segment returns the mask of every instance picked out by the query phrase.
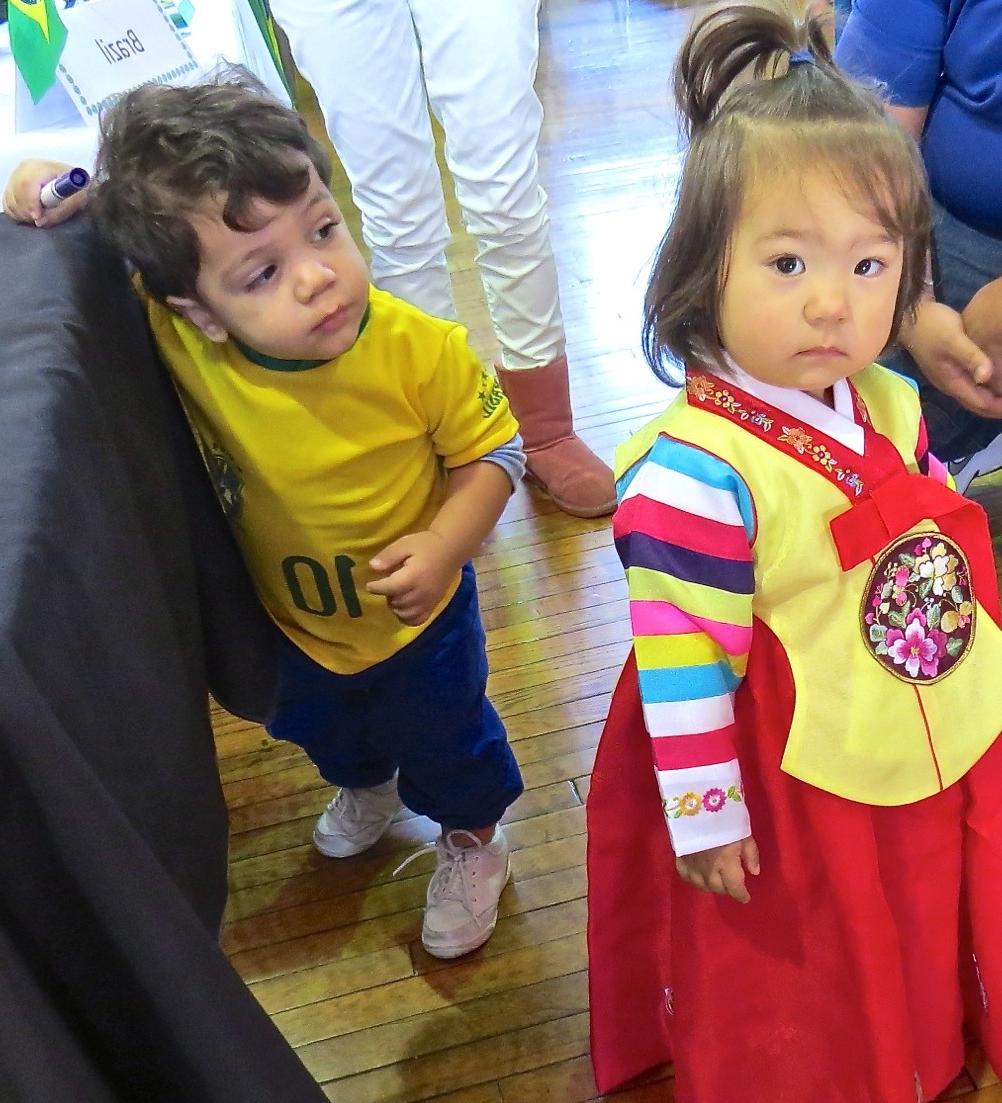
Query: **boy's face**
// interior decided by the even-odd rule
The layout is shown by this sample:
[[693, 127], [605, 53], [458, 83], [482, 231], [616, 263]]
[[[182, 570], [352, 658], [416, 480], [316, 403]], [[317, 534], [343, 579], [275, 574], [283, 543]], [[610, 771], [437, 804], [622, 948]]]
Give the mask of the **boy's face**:
[[245, 219], [257, 228], [247, 233], [231, 229], [221, 220], [225, 196], [206, 200], [191, 221], [199, 240], [201, 264], [196, 287], [198, 299], [170, 298], [168, 302], [214, 341], [223, 342], [231, 335], [264, 355], [282, 359], [334, 359], [355, 343], [368, 302], [368, 269], [329, 191], [310, 163], [310, 185], [302, 196], [285, 205], [257, 199], [250, 204]]
[[850, 203], [835, 183], [822, 175], [788, 176], [778, 173], [752, 187], [746, 195], [732, 239], [720, 309], [720, 332], [725, 349], [743, 370], [761, 381], [778, 386], [801, 389], [820, 398], [837, 379], [851, 375], [872, 363], [886, 344], [892, 324], [903, 263], [902, 241], [893, 239], [873, 217]]

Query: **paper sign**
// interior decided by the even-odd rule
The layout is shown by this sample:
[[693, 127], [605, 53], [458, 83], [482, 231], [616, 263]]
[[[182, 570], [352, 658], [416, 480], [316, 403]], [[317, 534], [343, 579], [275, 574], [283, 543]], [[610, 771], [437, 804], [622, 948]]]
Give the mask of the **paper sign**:
[[91, 0], [63, 11], [63, 20], [69, 33], [57, 70], [57, 77], [87, 123], [96, 126], [101, 109], [124, 92], [144, 83], [183, 83], [199, 72], [198, 62], [157, 0]]

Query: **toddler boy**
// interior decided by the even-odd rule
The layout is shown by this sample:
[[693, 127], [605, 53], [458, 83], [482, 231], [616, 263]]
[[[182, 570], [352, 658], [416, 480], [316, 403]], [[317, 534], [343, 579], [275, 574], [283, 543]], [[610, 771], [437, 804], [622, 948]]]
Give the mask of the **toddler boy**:
[[[499, 386], [470, 350], [461, 326], [430, 317], [370, 285], [366, 266], [328, 189], [329, 160], [297, 114], [277, 103], [246, 73], [234, 71], [190, 87], [146, 86], [127, 94], [106, 114], [89, 206], [100, 230], [134, 265], [154, 336], [175, 382], [262, 601], [284, 635], [280, 704], [268, 731], [303, 747], [326, 779], [342, 788], [315, 824], [314, 843], [324, 855], [346, 858], [376, 843], [404, 804], [442, 825], [421, 939], [435, 957], [455, 958], [485, 943], [495, 927], [499, 895], [509, 877], [509, 852], [498, 820], [523, 787], [502, 723], [486, 696], [487, 663], [471, 559], [496, 522], [525, 465], [517, 426]], [[12, 217], [45, 223], [37, 203], [38, 185], [59, 167], [25, 162], [9, 182], [4, 205]]]

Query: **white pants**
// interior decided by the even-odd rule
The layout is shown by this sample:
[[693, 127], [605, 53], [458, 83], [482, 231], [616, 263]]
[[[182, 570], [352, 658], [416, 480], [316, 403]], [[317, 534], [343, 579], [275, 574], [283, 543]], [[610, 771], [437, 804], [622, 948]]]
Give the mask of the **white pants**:
[[332, 142], [349, 178], [371, 255], [374, 283], [436, 315], [456, 317], [444, 250], [450, 238], [427, 104], [445, 131], [445, 157], [467, 229], [478, 243], [477, 260], [504, 367], [515, 369], [542, 366], [562, 355], [564, 343], [555, 264], [550, 243], [545, 193], [538, 182], [537, 148], [543, 111], [533, 87], [538, 56], [537, 0], [270, 0], [271, 11], [288, 36], [296, 63], [316, 91]]

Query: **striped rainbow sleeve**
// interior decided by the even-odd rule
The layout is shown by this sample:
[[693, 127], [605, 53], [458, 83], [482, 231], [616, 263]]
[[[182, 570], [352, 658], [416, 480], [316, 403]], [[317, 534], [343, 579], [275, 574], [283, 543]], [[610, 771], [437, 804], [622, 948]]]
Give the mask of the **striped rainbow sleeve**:
[[613, 521], [615, 544], [626, 571], [641, 701], [673, 848], [679, 856], [743, 839], [751, 833], [734, 743], [734, 693], [744, 673], [751, 637], [754, 580], [751, 547], [756, 519], [748, 487], [733, 468], [712, 454], [662, 435], [649, 452], [618, 481], [620, 504]]

